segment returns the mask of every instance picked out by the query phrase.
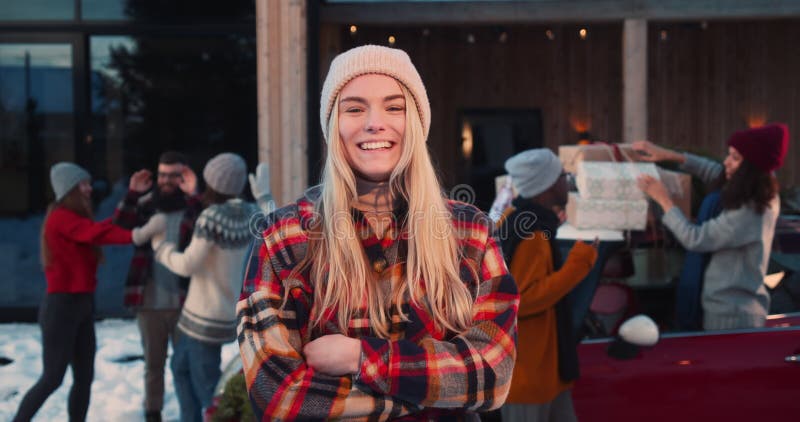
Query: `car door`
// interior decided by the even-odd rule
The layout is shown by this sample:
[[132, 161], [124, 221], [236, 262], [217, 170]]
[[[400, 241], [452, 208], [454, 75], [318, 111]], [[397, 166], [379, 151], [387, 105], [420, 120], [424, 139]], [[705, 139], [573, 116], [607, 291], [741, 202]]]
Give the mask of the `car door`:
[[663, 335], [655, 346], [640, 349], [636, 357], [626, 360], [616, 360], [605, 352], [612, 339], [586, 340], [578, 347], [582, 377], [574, 384], [573, 397], [578, 419], [582, 421], [703, 420], [786, 420], [800, 414], [800, 329], [797, 325], [798, 315], [790, 315], [782, 322], [773, 320], [768, 328], [688, 333], [673, 333]]

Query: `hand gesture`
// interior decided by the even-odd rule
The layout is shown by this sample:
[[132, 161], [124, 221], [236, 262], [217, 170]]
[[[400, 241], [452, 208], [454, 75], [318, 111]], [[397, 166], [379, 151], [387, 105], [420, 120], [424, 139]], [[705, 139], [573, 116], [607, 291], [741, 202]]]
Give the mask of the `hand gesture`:
[[668, 149], [659, 146], [649, 141], [643, 140], [632, 142], [632, 149], [639, 154], [637, 157], [643, 161], [654, 162], [670, 160], [674, 160], [676, 153]]
[[270, 172], [268, 163], [259, 163], [256, 169], [255, 175], [251, 172], [248, 177], [251, 190], [253, 197], [257, 200], [262, 197], [271, 194], [270, 177]]
[[316, 370], [332, 376], [339, 376], [357, 373], [360, 367], [361, 349], [361, 341], [353, 338], [338, 334], [333, 335], [325, 335], [314, 340], [304, 346], [303, 351], [305, 358], [307, 364]]
[[187, 165], [184, 165], [182, 172], [182, 177], [181, 181], [179, 185], [180, 189], [187, 195], [192, 195], [196, 194], [197, 184], [197, 177], [193, 170]]
[[667, 189], [661, 181], [649, 175], [642, 174], [637, 179], [637, 185], [644, 193], [660, 204], [666, 212], [672, 203]]
[[129, 184], [129, 189], [136, 192], [141, 193], [147, 192], [151, 187], [153, 182], [152, 177], [152, 172], [146, 169], [143, 169], [136, 172], [130, 177]]

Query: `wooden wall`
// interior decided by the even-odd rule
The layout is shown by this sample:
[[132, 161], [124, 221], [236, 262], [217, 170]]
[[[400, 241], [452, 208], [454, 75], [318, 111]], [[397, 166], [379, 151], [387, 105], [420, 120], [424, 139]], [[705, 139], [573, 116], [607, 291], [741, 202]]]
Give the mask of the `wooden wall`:
[[[497, 26], [375, 27], [359, 25], [356, 35], [350, 35], [349, 26], [324, 24], [321, 29], [320, 79], [324, 77], [333, 55], [354, 46], [369, 43], [388, 45], [388, 35], [395, 35], [397, 47], [407, 51], [418, 68], [427, 87], [432, 106], [431, 148], [448, 186], [459, 183], [460, 131], [457, 122], [458, 110], [464, 108], [541, 108], [545, 145], [555, 149], [558, 145], [575, 143], [582, 127], [586, 127], [594, 139], [616, 141], [622, 137], [622, 23], [594, 23], [586, 26], [589, 34], [584, 41], [578, 37], [578, 24]], [[800, 131], [800, 47], [800, 20], [764, 20], [747, 22], [712, 21], [707, 24], [650, 22], [648, 33], [648, 137], [655, 142], [717, 156], [724, 154], [724, 142], [732, 132], [763, 121], [784, 121], [795, 132]], [[791, 145], [789, 157], [779, 176], [784, 185], [800, 185], [800, 146]], [[545, 34], [548, 29], [554, 33], [552, 41]], [[504, 30], [507, 36], [504, 43], [499, 38]], [[471, 33], [475, 43], [467, 42]]]
[[[351, 36], [348, 27], [322, 30], [320, 36], [339, 36], [341, 41], [321, 40], [321, 78], [327, 72], [332, 46], [339, 44], [342, 50], [368, 43], [387, 45], [388, 35], [395, 35], [395, 46], [408, 52], [426, 84], [432, 107], [432, 123], [429, 142], [435, 158], [442, 172], [445, 184], [450, 186], [459, 183], [461, 130], [458, 126], [458, 110], [466, 108], [541, 108], [543, 120], [543, 136], [547, 146], [554, 148], [563, 143], [577, 142], [579, 127], [587, 126], [592, 135], [602, 139], [620, 139], [621, 132], [621, 24], [591, 25], [586, 41], [578, 37], [578, 25], [493, 27], [433, 27], [375, 28], [359, 26], [357, 36]], [[554, 39], [550, 40], [545, 34], [546, 29], [553, 31]], [[499, 38], [504, 30], [507, 38], [503, 43]], [[470, 34], [474, 37], [474, 44], [467, 41]]]
[[[800, 20], [772, 20], [743, 22], [731, 21], [687, 24], [651, 23], [649, 30], [649, 137], [654, 141], [722, 158], [726, 152], [726, 141], [732, 132], [768, 122], [778, 121], [787, 123], [790, 129], [790, 146], [787, 160], [778, 174], [783, 186], [800, 185], [800, 146], [797, 142], [800, 131], [800, 47]], [[666, 31], [666, 40], [661, 40], [661, 30]]]

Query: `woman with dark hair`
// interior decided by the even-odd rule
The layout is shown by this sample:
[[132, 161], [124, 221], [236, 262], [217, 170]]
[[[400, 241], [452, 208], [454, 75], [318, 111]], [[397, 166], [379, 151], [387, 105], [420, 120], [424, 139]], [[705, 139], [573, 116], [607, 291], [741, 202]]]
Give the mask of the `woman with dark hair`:
[[633, 147], [647, 161], [672, 161], [680, 163], [683, 169], [707, 182], [724, 180], [720, 192], [721, 214], [700, 224], [692, 224], [673, 203], [663, 184], [652, 177], [640, 176], [639, 187], [664, 209], [663, 223], [687, 250], [712, 253], [704, 274], [702, 294], [703, 328], [707, 330], [760, 327], [765, 324], [770, 299], [763, 282], [770, 254], [776, 223], [780, 210], [777, 180], [773, 172], [782, 166], [788, 147], [788, 128], [782, 124], [772, 124], [734, 133], [728, 141], [728, 154], [722, 165], [691, 154], [676, 152], [645, 141], [634, 142]]
[[102, 259], [101, 245], [116, 244], [143, 243], [161, 229], [154, 223], [149, 230], [142, 229], [126, 230], [111, 223], [110, 219], [99, 222], [93, 222], [90, 175], [86, 170], [73, 163], [59, 162], [51, 168], [50, 175], [55, 201], [49, 206], [44, 221], [41, 238], [41, 256], [47, 284], [47, 291], [39, 310], [39, 322], [42, 331], [43, 373], [37, 382], [24, 396], [14, 421], [29, 421], [49, 396], [61, 385], [67, 366], [72, 366], [73, 382], [69, 397], [68, 412], [70, 421], [81, 421], [85, 419], [89, 404], [95, 352], [94, 309], [94, 293], [97, 283], [96, 270]]

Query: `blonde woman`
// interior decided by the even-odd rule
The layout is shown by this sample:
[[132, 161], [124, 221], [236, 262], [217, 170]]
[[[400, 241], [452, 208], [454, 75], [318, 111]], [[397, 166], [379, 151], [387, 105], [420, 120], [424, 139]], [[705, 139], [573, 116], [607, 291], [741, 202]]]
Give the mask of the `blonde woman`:
[[370, 45], [349, 50], [334, 59], [322, 90], [320, 118], [328, 149], [322, 182], [295, 203], [268, 215], [262, 241], [250, 260], [238, 312], [238, 336], [251, 403], [260, 419], [330, 418], [439, 420], [444, 418], [477, 419], [476, 411], [498, 408], [507, 396], [516, 353], [515, 340], [518, 293], [491, 232], [491, 221], [475, 207], [444, 198], [426, 147], [431, 112], [424, 85], [408, 56], [400, 50]]

